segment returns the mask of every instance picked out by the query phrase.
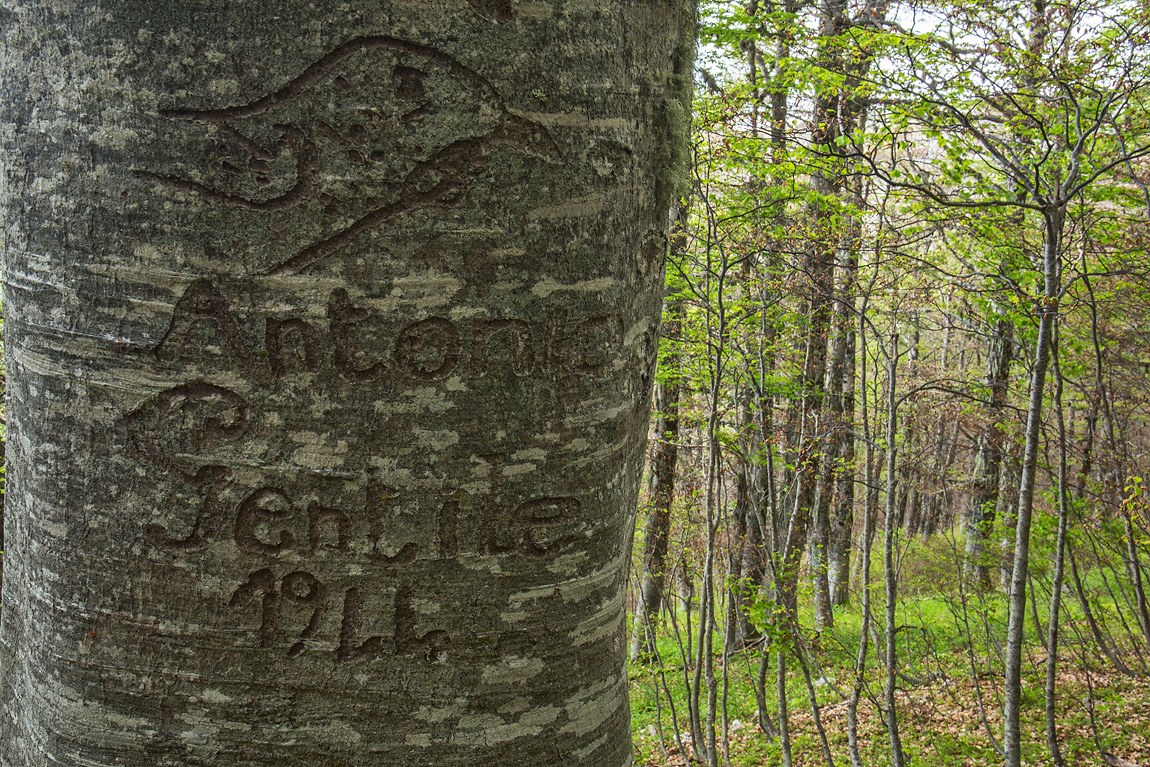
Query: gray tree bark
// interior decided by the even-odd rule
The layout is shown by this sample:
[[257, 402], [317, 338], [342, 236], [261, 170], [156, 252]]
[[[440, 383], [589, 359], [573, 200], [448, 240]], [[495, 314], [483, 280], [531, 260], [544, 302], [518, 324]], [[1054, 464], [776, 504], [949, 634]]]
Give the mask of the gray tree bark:
[[[1044, 211], [1045, 237], [1043, 256], [1044, 291], [1038, 307], [1039, 318], [1034, 365], [1032, 369], [1016, 521], [1013, 563], [1009, 594], [1009, 606], [1005, 655], [1004, 706], [1004, 745], [1006, 767], [1018, 767], [1021, 763], [1021, 677], [1030, 535], [1042, 418], [1042, 407], [1046, 373], [1049, 362], [1051, 340], [1057, 319], [1061, 289], [1059, 269], [1060, 243], [1066, 216], [1066, 202], [1059, 200]], [[1074, 178], [1072, 174], [1067, 184], [1068, 189]]]
[[985, 405], [983, 426], [978, 441], [973, 473], [969, 510], [967, 516], [966, 553], [966, 568], [968, 577], [983, 588], [990, 587], [990, 567], [985, 548], [995, 521], [995, 510], [998, 500], [1004, 436], [1002, 421], [1009, 388], [1009, 375], [1013, 354], [1013, 324], [1004, 318], [990, 321], [984, 384], [988, 391], [988, 399]]
[[904, 767], [907, 760], [902, 747], [897, 707], [896, 684], [898, 667], [897, 644], [897, 595], [898, 577], [895, 560], [897, 531], [896, 504], [899, 476], [897, 469], [897, 442], [898, 409], [903, 399], [897, 396], [897, 375], [899, 334], [897, 330], [891, 333], [887, 364], [887, 391], [886, 464], [884, 540], [885, 642], [885, 681], [884, 690], [885, 718], [893, 767]]
[[10, 460], [0, 647], [0, 761], [5, 767], [442, 765], [630, 765], [623, 601], [658, 327], [675, 143], [685, 129], [691, 66], [691, 10], [680, 0], [511, 3], [507, 1], [280, 3], [13, 0], [0, 15], [3, 52], [2, 152]]

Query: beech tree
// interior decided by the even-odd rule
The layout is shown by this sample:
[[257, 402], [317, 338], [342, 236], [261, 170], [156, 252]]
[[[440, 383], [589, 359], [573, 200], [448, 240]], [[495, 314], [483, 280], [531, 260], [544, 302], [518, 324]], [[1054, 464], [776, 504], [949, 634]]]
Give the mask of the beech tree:
[[5, 765], [629, 765], [630, 761], [623, 599], [653, 373], [676, 154], [689, 107], [692, 13], [685, 1], [514, 4], [508, 1], [249, 5], [16, 1], [4, 12], [3, 186], [9, 473], [0, 657], [0, 761]]

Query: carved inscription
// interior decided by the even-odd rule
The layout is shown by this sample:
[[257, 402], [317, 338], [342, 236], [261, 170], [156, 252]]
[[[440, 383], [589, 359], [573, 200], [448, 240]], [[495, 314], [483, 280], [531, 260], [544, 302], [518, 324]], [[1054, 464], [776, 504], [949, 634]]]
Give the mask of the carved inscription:
[[159, 393], [125, 416], [124, 423], [129, 447], [136, 456], [164, 472], [173, 474], [199, 496], [199, 506], [195, 519], [187, 533], [181, 536], [158, 524], [146, 526], [147, 537], [158, 547], [172, 552], [196, 550], [212, 540], [220, 533], [224, 519], [224, 507], [221, 494], [232, 478], [231, 470], [225, 466], [211, 463], [199, 466], [182, 456], [236, 443], [242, 439], [248, 426], [249, 410], [246, 400], [237, 393], [221, 387], [199, 381], [178, 386]]
[[293, 550], [296, 541], [290, 531], [277, 527], [273, 535], [273, 540], [265, 541], [258, 536], [255, 529], [258, 522], [268, 523], [285, 522], [294, 516], [295, 508], [291, 498], [275, 487], [262, 487], [251, 493], [241, 502], [237, 511], [234, 532], [234, 539], [237, 546], [243, 551], [250, 554], [266, 554], [275, 555]]
[[[622, 344], [622, 324], [617, 317], [602, 315], [574, 318], [562, 310], [553, 311], [544, 323], [512, 318], [474, 319], [459, 323], [435, 316], [409, 322], [397, 328], [388, 325], [381, 314], [355, 303], [344, 288], [333, 289], [327, 302], [326, 327], [298, 317], [278, 316], [263, 318], [263, 332], [248, 335], [240, 329], [249, 325], [235, 315], [222, 292], [207, 280], [195, 280], [177, 301], [169, 327], [153, 350], [158, 359], [174, 364], [214, 357], [222, 364], [236, 369], [254, 381], [279, 380], [298, 373], [315, 374], [331, 368], [350, 383], [368, 383], [392, 376], [407, 380], [430, 382], [445, 379], [458, 371], [475, 380], [499, 369], [512, 371], [518, 377], [566, 372], [593, 378], [609, 376]], [[370, 353], [361, 338], [368, 332], [375, 334]], [[380, 353], [379, 335], [391, 337]]]
[[146, 529], [147, 533], [153, 544], [162, 549], [175, 552], [196, 550], [213, 540], [219, 533], [223, 524], [224, 510], [220, 492], [230, 483], [232, 476], [230, 469], [221, 466], [209, 465], [202, 468], [194, 475], [186, 480], [200, 495], [200, 507], [190, 532], [184, 537], [174, 537], [165, 526], [151, 523]]
[[551, 555], [573, 543], [573, 537], [562, 535], [555, 535], [555, 531], [578, 518], [579, 502], [571, 498], [542, 498], [522, 503], [509, 517], [493, 506], [486, 507], [480, 529], [480, 549], [482, 553], [490, 555], [517, 553], [530, 557], [539, 557]]
[[[160, 111], [168, 119], [208, 127], [203, 140], [211, 141], [220, 158], [209, 166], [169, 172], [139, 171], [140, 175], [214, 204], [270, 214], [306, 206], [323, 232], [290, 256], [263, 267], [261, 274], [297, 273], [355, 243], [356, 239], [393, 219], [421, 209], [462, 206], [470, 186], [486, 172], [491, 153], [503, 147], [553, 163], [560, 159], [559, 147], [543, 125], [510, 110], [501, 95], [488, 80], [447, 53], [427, 45], [379, 34], [351, 39], [323, 55], [286, 83], [246, 103], [218, 108], [175, 108]], [[509, 18], [510, 3], [485, 0], [473, 6], [480, 14], [503, 22]]]
[[417, 615], [412, 605], [412, 593], [409, 587], [401, 586], [396, 589], [394, 600], [394, 633], [389, 643], [381, 634], [360, 640], [362, 604], [362, 598], [358, 588], [352, 587], [345, 592], [339, 642], [335, 652], [336, 659], [342, 662], [383, 659], [389, 655], [402, 656], [417, 656], [428, 662], [438, 662], [446, 659], [452, 641], [446, 631], [432, 630], [420, 636], [416, 632]]
[[319, 631], [321, 622], [328, 610], [328, 590], [314, 575], [302, 570], [291, 572], [278, 581], [270, 568], [262, 568], [251, 573], [246, 581], [235, 590], [229, 604], [234, 608], [243, 608], [254, 601], [256, 595], [260, 597], [260, 622], [258, 633], [260, 646], [267, 648], [274, 647], [279, 632], [280, 614], [280, 599], [311, 610], [307, 624], [288, 650], [288, 657], [295, 657], [304, 651], [307, 640], [314, 638]]
[[294, 371], [318, 372], [323, 362], [324, 353], [321, 336], [316, 329], [301, 319], [285, 319], [267, 318], [266, 323], [265, 342], [271, 375], [277, 379], [285, 377]]
[[330, 537], [326, 545], [344, 553], [348, 552], [352, 533], [352, 525], [350, 517], [342, 509], [322, 505], [316, 501], [308, 505], [308, 534], [310, 546], [309, 553], [314, 554], [324, 545], [323, 534], [325, 527], [335, 532], [334, 541]]
[[407, 326], [400, 333], [396, 341], [394, 358], [397, 368], [410, 377], [426, 381], [431, 381], [447, 377], [455, 368], [460, 358], [461, 338], [459, 331], [451, 322], [443, 318], [433, 317]]
[[[430, 556], [440, 559], [455, 559], [462, 555], [542, 557], [560, 552], [575, 543], [570, 526], [578, 521], [580, 505], [574, 498], [535, 498], [500, 514], [498, 498], [480, 504], [482, 511], [477, 538], [462, 546], [459, 537], [460, 503], [451, 499], [440, 504], [436, 520], [437, 549]], [[443, 630], [417, 631], [418, 616], [413, 606], [413, 591], [404, 582], [395, 582], [394, 633], [389, 639], [381, 635], [363, 636], [362, 597], [358, 586], [345, 589], [338, 643], [332, 651], [340, 662], [381, 659], [392, 656], [415, 656], [432, 663], [445, 658], [452, 640]], [[240, 610], [259, 603], [259, 624], [256, 630], [260, 647], [272, 648], [279, 642], [283, 602], [311, 609], [306, 626], [287, 648], [288, 657], [298, 656], [319, 634], [329, 607], [329, 588], [307, 570], [297, 570], [277, 579], [271, 566], [252, 570], [245, 582], [237, 586], [228, 604]], [[265, 487], [248, 494], [236, 511], [235, 544], [246, 553], [275, 558], [293, 551], [295, 538], [288, 529], [298, 508], [283, 491]], [[395, 497], [393, 488], [369, 483], [364, 514], [369, 520], [370, 560], [387, 570], [414, 565], [420, 553], [419, 543], [407, 542], [390, 555], [382, 550], [388, 506]], [[325, 547], [347, 553], [354, 543], [351, 517], [342, 509], [311, 503], [307, 515], [311, 555]], [[257, 518], [273, 533], [262, 537], [255, 532]], [[320, 530], [326, 523], [336, 533], [325, 542]]]
[[[571, 546], [575, 540], [570, 532], [579, 521], [580, 503], [571, 497], [541, 497], [508, 507], [498, 490], [469, 504], [457, 500], [425, 501], [433, 506], [418, 516], [426, 522], [408, 530], [409, 535], [435, 541], [424, 548], [417, 539], [395, 543], [392, 506], [399, 495], [393, 488], [368, 481], [361, 515], [316, 500], [304, 507], [293, 500], [284, 490], [265, 486], [250, 492], [229, 513], [234, 517], [233, 540], [238, 549], [248, 554], [275, 558], [293, 552], [310, 555], [328, 551], [342, 553], [365, 550], [369, 561], [388, 569], [409, 567], [420, 558], [454, 559], [462, 555], [516, 555], [529, 557], [548, 556]], [[463, 515], [476, 521], [467, 527], [474, 537], [461, 538], [460, 522]], [[366, 520], [367, 524], [353, 524], [353, 519]], [[296, 531], [306, 531], [306, 539]], [[421, 512], [425, 503], [420, 499]]]
[[368, 318], [370, 314], [367, 309], [353, 306], [346, 291], [341, 288], [332, 292], [328, 305], [328, 317], [334, 362], [341, 375], [349, 381], [360, 382], [373, 380], [380, 377], [387, 369], [383, 362], [370, 363], [362, 366], [359, 361], [358, 336], [358, 325]]
[[[179, 556], [221, 541], [223, 531], [230, 531], [230, 542], [243, 554], [263, 561], [233, 590], [228, 604], [241, 614], [258, 614], [257, 644], [264, 649], [280, 648], [287, 626], [307, 622], [287, 640], [286, 656], [295, 658], [307, 650], [328, 648], [338, 662], [408, 657], [434, 662], [445, 660], [452, 640], [443, 629], [420, 630], [412, 589], [399, 575], [422, 559], [454, 560], [464, 556], [513, 556], [535, 558], [553, 555], [573, 546], [580, 519], [580, 501], [567, 497], [539, 497], [508, 506], [503, 497], [501, 461], [493, 456], [491, 491], [471, 502], [455, 496], [438, 500], [404, 496], [402, 492], [372, 478], [365, 480], [361, 510], [349, 510], [338, 502], [322, 498], [295, 499], [283, 488], [267, 485], [242, 491], [229, 467], [213, 463], [195, 467], [193, 455], [231, 447], [243, 439], [252, 415], [246, 400], [235, 392], [200, 381], [160, 392], [123, 418], [132, 451], [163, 471], [178, 476], [200, 499], [187, 533], [179, 534], [158, 523], [145, 526], [146, 539], [159, 550]], [[392, 634], [370, 633], [363, 625], [362, 594], [357, 586], [343, 588], [338, 626], [325, 618], [332, 612], [333, 590], [307, 567], [278, 575], [275, 561], [299, 562], [300, 557], [340, 557], [361, 553], [394, 583]], [[413, 502], [424, 508], [413, 518], [422, 522], [397, 524], [396, 506]]]
[[201, 381], [195, 381], [162, 391], [143, 403], [124, 418], [129, 444], [134, 453], [164, 471], [177, 471], [189, 479], [199, 472], [193, 463], [179, 458], [178, 454], [184, 452], [199, 453], [217, 446], [237, 442], [245, 435], [249, 420], [248, 403], [242, 396], [228, 389]]
[[[546, 317], [427, 312], [399, 318], [378, 311], [384, 300], [366, 300], [338, 286], [320, 297], [320, 308], [262, 307], [257, 297], [279, 275], [303, 272], [331, 256], [367, 252], [371, 235], [390, 221], [423, 210], [465, 207], [469, 189], [488, 172], [493, 153], [506, 149], [547, 162], [562, 161], [558, 144], [541, 124], [511, 110], [491, 82], [440, 49], [396, 38], [378, 35], [355, 38], [327, 52], [286, 82], [242, 104], [160, 110], [182, 139], [206, 142], [216, 159], [184, 161], [176, 152], [167, 168], [139, 171], [140, 176], [207, 205], [237, 210], [262, 240], [249, 287], [197, 278], [185, 288], [151, 354], [163, 371], [225, 372], [247, 396], [206, 381], [193, 381], [159, 392], [123, 417], [128, 443], [137, 459], [178, 482], [177, 500], [160, 520], [144, 524], [143, 537], [155, 557], [203, 556], [242, 564], [241, 574], [226, 586], [227, 614], [253, 633], [256, 647], [292, 658], [326, 652], [339, 664], [405, 658], [434, 663], [447, 659], [453, 639], [423, 612], [415, 588], [428, 563], [487, 557], [515, 558], [517, 567], [573, 549], [586, 530], [579, 499], [558, 495], [525, 497], [503, 488], [502, 456], [491, 457], [488, 489], [462, 492], [462, 480], [445, 479], [438, 494], [408, 466], [392, 474], [314, 471], [325, 478], [261, 475], [239, 448], [252, 445], [269, 465], [285, 465], [298, 446], [275, 437], [285, 422], [275, 413], [256, 413], [264, 400], [280, 405], [308, 386], [392, 390], [443, 381], [446, 391], [466, 389], [464, 382], [489, 377], [545, 379], [543, 401], [564, 386], [589, 386], [616, 373], [623, 347], [623, 322], [616, 316], [555, 310]], [[475, 12], [497, 23], [512, 19], [512, 4], [503, 0], [468, 0]], [[464, 268], [482, 272], [475, 254], [464, 257]], [[478, 280], [476, 294], [485, 298], [493, 283]], [[284, 231], [308, 233], [302, 241], [283, 240]], [[469, 275], [454, 301], [471, 294]]]
[[186, 355], [190, 349], [217, 344], [223, 353], [229, 354], [238, 368], [250, 372], [251, 360], [249, 351], [236, 319], [223, 296], [212, 283], [205, 279], [197, 279], [191, 283], [177, 302], [168, 330], [156, 345], [154, 351], [156, 357], [167, 361], [174, 360]]
[[[412, 498], [372, 477], [362, 479], [362, 504], [350, 509], [345, 496], [302, 495], [275, 484], [241, 488], [231, 467], [256, 415], [244, 395], [217, 385], [195, 380], [158, 393], [125, 416], [123, 421], [133, 454], [184, 484], [192, 500], [170, 522], [146, 524], [144, 537], [157, 549], [177, 556], [222, 543], [257, 561], [245, 579], [236, 585], [228, 602], [239, 615], [259, 615], [254, 629], [259, 647], [296, 657], [307, 651], [330, 651], [338, 663], [406, 657], [435, 663], [446, 658], [452, 641], [445, 631], [420, 624], [410, 580], [420, 559], [456, 560], [462, 557], [548, 558], [573, 547], [580, 524], [580, 502], [572, 497], [545, 496], [508, 504], [502, 484], [502, 457], [491, 455], [490, 490], [478, 497]], [[358, 386], [391, 378], [429, 383], [457, 374], [468, 380], [491, 375], [558, 376], [565, 386], [572, 378], [609, 376], [622, 343], [621, 322], [610, 316], [574, 317], [556, 310], [543, 322], [501, 317], [472, 319], [458, 324], [445, 317], [424, 317], [396, 327], [370, 307], [358, 305], [343, 287], [330, 292], [325, 319], [313, 320], [282, 313], [264, 318], [261, 333], [236, 314], [222, 290], [202, 278], [191, 283], [177, 301], [168, 328], [152, 350], [157, 360], [173, 366], [210, 359], [237, 371], [261, 388], [297, 375], [334, 375]], [[394, 587], [390, 632], [366, 626], [361, 587], [324, 581], [335, 559], [349, 556], [377, 569], [373, 575]], [[286, 574], [275, 563], [293, 563]], [[392, 340], [381, 351], [379, 338]]]
[[476, 321], [473, 326], [470, 376], [476, 379], [485, 375], [494, 355], [498, 355], [500, 349], [509, 358], [510, 364], [516, 375], [523, 376], [530, 375], [535, 365], [534, 342], [534, 334], [530, 325], [523, 320], [505, 319]]

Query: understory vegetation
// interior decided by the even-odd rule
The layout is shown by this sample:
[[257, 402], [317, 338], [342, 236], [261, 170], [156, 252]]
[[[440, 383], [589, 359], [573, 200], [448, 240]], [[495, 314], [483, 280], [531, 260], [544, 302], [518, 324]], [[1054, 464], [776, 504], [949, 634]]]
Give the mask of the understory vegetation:
[[1150, 5], [1122, 0], [1002, 1], [711, 0], [702, 6], [690, 177], [673, 218], [647, 489], [639, 513], [631, 595], [634, 612], [631, 674], [634, 736], [640, 763], [725, 765], [1150, 764], [1150, 518], [1146, 491], [1150, 354]]
[[[942, 534], [926, 542], [912, 539], [901, 553], [905, 594], [897, 608], [900, 661], [897, 702], [906, 758], [915, 765], [998, 765], [1002, 760], [991, 739], [1001, 737], [1005, 601], [1002, 593], [965, 592], [958, 566], [962, 542]], [[1128, 639], [1123, 651], [1138, 665], [1138, 672], [1121, 671], [1099, 654], [1082, 610], [1073, 604], [1062, 615], [1061, 668], [1056, 675], [1058, 732], [1067, 765], [1144, 765], [1150, 763], [1150, 679], [1138, 654], [1146, 651]], [[825, 631], [813, 630], [813, 615], [804, 615], [805, 646], [820, 716], [835, 764], [850, 764], [847, 712], [854, 683], [863, 683], [856, 724], [862, 763], [889, 765], [889, 739], [882, 716], [883, 666], [878, 661], [856, 676], [855, 664], [863, 613], [857, 604], [837, 608], [835, 626]], [[698, 763], [688, 722], [694, 637], [686, 635], [687, 605], [671, 594], [676, 615], [663, 614], [665, 628], [658, 636], [658, 652], [630, 664], [633, 739], [637, 764], [652, 767]], [[747, 767], [781, 763], [774, 681], [763, 687], [761, 672], [764, 662], [773, 676], [774, 657], [782, 646], [769, 640], [718, 656], [719, 763]], [[1028, 626], [1028, 653], [1023, 670], [1023, 764], [1049, 764], [1042, 704], [1046, 654], [1040, 634]], [[786, 683], [794, 765], [826, 764], [802, 671], [796, 671]], [[754, 607], [762, 624], [769, 627], [768, 602]], [[1094, 609], [1116, 616], [1115, 608], [1099, 600]], [[722, 627], [718, 627], [713, 644], [722, 647]]]

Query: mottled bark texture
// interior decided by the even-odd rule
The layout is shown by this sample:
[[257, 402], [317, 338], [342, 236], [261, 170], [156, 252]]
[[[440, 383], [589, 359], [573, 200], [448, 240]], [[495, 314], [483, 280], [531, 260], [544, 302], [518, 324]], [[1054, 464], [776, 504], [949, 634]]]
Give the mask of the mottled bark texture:
[[675, 140], [683, 132], [690, 66], [690, 10], [680, 0], [299, 2], [9, 0], [3, 13], [5, 303], [9, 381], [9, 483], [0, 661], [0, 761], [6, 766], [628, 765], [630, 760], [623, 599], [658, 326]]
[[988, 395], [985, 405], [985, 421], [978, 439], [967, 520], [966, 561], [967, 576], [984, 589], [990, 587], [990, 564], [985, 551], [986, 545], [995, 522], [995, 509], [998, 499], [1004, 439], [1002, 421], [1008, 393], [1013, 350], [1013, 323], [1004, 319], [992, 320], [988, 341], [985, 380]]

